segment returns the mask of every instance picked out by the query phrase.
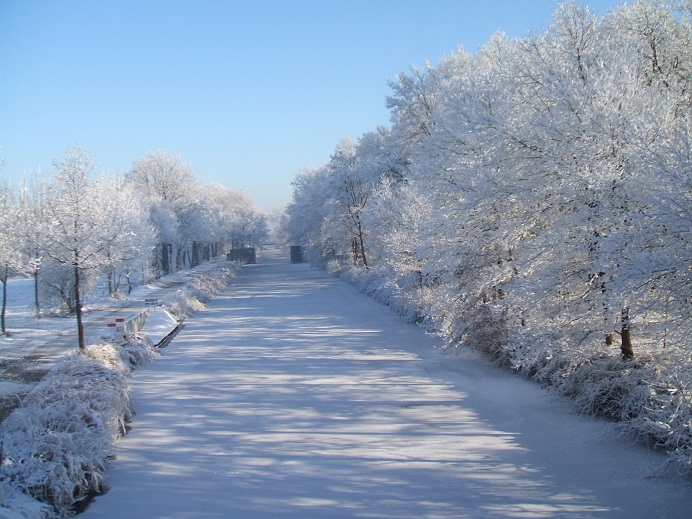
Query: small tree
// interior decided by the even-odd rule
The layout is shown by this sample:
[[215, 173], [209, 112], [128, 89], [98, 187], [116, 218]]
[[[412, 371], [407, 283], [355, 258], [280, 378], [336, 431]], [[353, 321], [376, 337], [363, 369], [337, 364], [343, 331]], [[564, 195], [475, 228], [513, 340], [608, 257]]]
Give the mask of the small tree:
[[16, 246], [17, 237], [16, 214], [16, 207], [12, 204], [11, 191], [8, 185], [0, 186], [0, 283], [2, 283], [2, 303], [0, 313], [0, 330], [2, 334], [7, 334], [6, 323], [7, 283], [11, 273], [21, 268], [22, 262], [21, 254]]
[[368, 269], [368, 255], [365, 240], [367, 232], [364, 226], [363, 215], [373, 187], [372, 183], [358, 163], [357, 148], [350, 138], [342, 138], [338, 144], [327, 166], [331, 183], [330, 190], [332, 195], [327, 201], [328, 214], [321, 231], [335, 247], [338, 257], [350, 257], [354, 266], [361, 265]]
[[39, 277], [43, 264], [44, 246], [43, 230], [46, 219], [44, 214], [45, 210], [43, 202], [46, 189], [45, 183], [41, 180], [37, 179], [36, 183], [29, 185], [23, 182], [20, 186], [18, 202], [16, 223], [18, 230], [18, 237], [21, 249], [27, 263], [25, 271], [32, 276], [34, 283], [34, 305], [37, 319], [41, 317], [41, 306]]
[[101, 268], [106, 262], [104, 254], [112, 231], [107, 224], [109, 218], [103, 208], [109, 206], [101, 201], [99, 191], [95, 188], [90, 176], [94, 169], [94, 161], [79, 145], [65, 151], [62, 161], [54, 161], [55, 170], [50, 187], [46, 194], [46, 215], [48, 219], [46, 233], [46, 252], [49, 257], [60, 265], [68, 266], [72, 273], [74, 305], [77, 323], [79, 351], [85, 351], [85, 342], [83, 320], [83, 298], [82, 289], [85, 275], [90, 271]]
[[[138, 271], [149, 259], [155, 245], [155, 231], [148, 218], [141, 197], [137, 195], [133, 185], [125, 182], [122, 176], [111, 177], [103, 176], [95, 182], [94, 187], [98, 192], [103, 203], [101, 208], [105, 215], [103, 238], [105, 247], [104, 252], [104, 267], [108, 282], [109, 297], [118, 297], [120, 281], [123, 274], [129, 278], [130, 273]], [[128, 292], [131, 287], [128, 282]]]

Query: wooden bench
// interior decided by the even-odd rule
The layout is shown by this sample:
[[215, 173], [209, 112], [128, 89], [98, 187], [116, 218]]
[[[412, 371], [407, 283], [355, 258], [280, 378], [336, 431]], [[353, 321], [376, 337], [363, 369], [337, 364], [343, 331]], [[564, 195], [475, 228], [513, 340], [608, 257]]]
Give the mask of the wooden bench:
[[145, 301], [146, 306], [158, 306], [159, 302], [159, 300], [155, 298], [146, 298]]

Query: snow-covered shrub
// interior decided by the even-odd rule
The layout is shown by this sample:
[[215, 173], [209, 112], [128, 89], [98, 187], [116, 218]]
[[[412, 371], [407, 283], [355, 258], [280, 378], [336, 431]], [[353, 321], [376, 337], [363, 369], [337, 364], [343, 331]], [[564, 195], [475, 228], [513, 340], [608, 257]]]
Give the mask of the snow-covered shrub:
[[578, 410], [583, 413], [609, 417], [616, 420], [618, 430], [647, 444], [668, 450], [678, 467], [692, 469], [692, 391], [669, 373], [658, 355], [642, 355], [632, 360], [623, 360], [619, 357], [605, 356], [582, 363], [570, 372], [556, 388], [562, 393], [572, 397]]
[[[159, 354], [152, 342], [146, 335], [132, 334], [114, 334], [111, 339], [103, 339], [109, 342], [89, 346], [86, 354], [92, 358], [96, 358], [112, 369], [118, 369], [123, 363], [131, 369], [137, 366], [158, 358]], [[111, 345], [117, 346], [114, 348], [110, 348]]]
[[577, 410], [585, 414], [591, 414], [621, 420], [630, 420], [638, 416], [650, 397], [650, 381], [657, 379], [655, 371], [647, 359], [623, 360], [619, 357], [604, 356], [584, 361], [568, 369], [562, 369], [563, 379], [561, 383], [555, 383], [556, 390], [573, 398]]
[[217, 295], [227, 287], [228, 280], [232, 277], [232, 270], [225, 268], [220, 268], [206, 274], [195, 277], [188, 286], [188, 289], [195, 298], [205, 303]]
[[343, 272], [348, 269], [341, 264], [338, 259], [333, 259], [333, 258], [325, 261], [323, 265], [326, 271], [337, 278]]
[[583, 348], [577, 348], [565, 337], [552, 333], [548, 330], [533, 330], [524, 332], [513, 330], [514, 334], [511, 342], [504, 346], [502, 358], [504, 366], [538, 382], [545, 386], [557, 387], [580, 365], [592, 358], [602, 356], [602, 352], [585, 352]]
[[[633, 435], [647, 442], [666, 449], [672, 451], [674, 461], [684, 468], [692, 469], [692, 391], [690, 387], [685, 385], [677, 378], [662, 373], [660, 369], [649, 368], [658, 376], [640, 379], [641, 388], [640, 393], [644, 393], [645, 397], [640, 400], [636, 414], [619, 424], [619, 428], [627, 434]], [[657, 364], [657, 359], [653, 357], [650, 364]]]
[[[673, 375], [674, 369], [666, 365], [666, 358], [661, 354], [642, 354], [634, 359], [623, 360], [621, 356], [609, 354], [599, 349], [587, 350], [569, 347], [567, 340], [557, 344], [546, 341], [541, 349], [536, 344], [523, 353], [520, 348], [511, 350], [512, 368], [571, 399], [577, 412], [609, 418], [616, 422], [616, 429], [629, 437], [633, 437], [648, 445], [663, 448], [671, 452], [671, 460], [684, 470], [692, 470], [692, 389], [681, 380], [689, 380], [689, 376], [680, 378]], [[535, 354], [542, 351], [542, 355]]]
[[153, 345], [150, 339], [146, 336], [134, 335], [130, 335], [128, 339], [125, 347], [121, 348], [121, 355], [125, 355], [130, 366], [134, 367], [158, 358], [159, 354], [157, 349]]
[[683, 474], [689, 474], [692, 470], [692, 447], [683, 447], [679, 448], [672, 452], [671, 457], [671, 464], [675, 467], [679, 469]]
[[203, 309], [204, 303], [220, 293], [227, 285], [229, 281], [233, 276], [235, 272], [231, 268], [224, 266], [215, 269], [204, 274], [197, 275], [194, 279], [183, 288], [167, 296], [163, 302], [163, 306], [177, 319], [181, 320]]
[[0, 481], [4, 486], [15, 490], [2, 493], [0, 505], [13, 508], [12, 503], [4, 498], [16, 490], [52, 507], [52, 517], [66, 517], [71, 515], [75, 504], [90, 494], [105, 490], [104, 473], [116, 439], [125, 432], [126, 423], [132, 418], [129, 396], [128, 379], [132, 367], [137, 361], [151, 359], [156, 354], [150, 344], [138, 339], [124, 344], [99, 344], [88, 346], [84, 354], [74, 353], [54, 367], [4, 422], [0, 430], [2, 441], [2, 463], [0, 467]]
[[454, 344], [469, 345], [486, 352], [493, 358], [499, 361], [503, 364], [507, 364], [506, 351], [505, 347], [508, 343], [506, 307], [502, 305], [486, 304], [481, 304], [477, 306], [469, 306], [461, 319], [457, 319], [452, 328], [453, 332], [448, 337], [455, 337]]
[[402, 289], [385, 268], [376, 267], [367, 269], [357, 268], [346, 270], [341, 273], [340, 277], [354, 286], [361, 292], [373, 298], [379, 302], [391, 308], [408, 322], [416, 322], [420, 320], [421, 314], [415, 299]]
[[45, 503], [41, 503], [23, 493], [8, 480], [0, 479], [0, 516], [4, 519], [50, 519], [53, 515], [53, 511], [51, 507]]
[[95, 491], [103, 490], [102, 476], [109, 453], [108, 449], [123, 430], [125, 422], [130, 416], [125, 369], [112, 370], [101, 362], [75, 353], [54, 369], [24, 401], [24, 405], [13, 413], [4, 423], [3, 440], [4, 455], [2, 473], [23, 491], [40, 501], [51, 504], [59, 514], [67, 512], [76, 501]]
[[190, 316], [204, 308], [204, 304], [190, 295], [188, 291], [184, 289], [181, 289], [172, 294], [168, 295], [163, 301], [163, 305], [169, 313], [179, 320], [182, 320]]

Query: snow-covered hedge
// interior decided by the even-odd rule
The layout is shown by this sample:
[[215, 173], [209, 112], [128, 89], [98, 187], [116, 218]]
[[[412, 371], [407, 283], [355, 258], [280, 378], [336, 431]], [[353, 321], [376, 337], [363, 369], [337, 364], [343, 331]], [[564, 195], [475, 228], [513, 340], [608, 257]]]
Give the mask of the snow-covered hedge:
[[[478, 306], [472, 315], [467, 315], [451, 330], [439, 326], [446, 320], [433, 316], [425, 320], [445, 341], [448, 348], [471, 347], [484, 352], [500, 365], [534, 380], [564, 396], [571, 398], [576, 412], [605, 417], [616, 422], [615, 428], [626, 436], [635, 438], [650, 446], [666, 449], [671, 453], [671, 463], [684, 472], [692, 474], [692, 405], [689, 373], [682, 373], [679, 365], [672, 369], [671, 360], [664, 354], [646, 353], [625, 361], [620, 355], [605, 352], [600, 348], [577, 348], [547, 335], [538, 337], [509, 337], [506, 325], [506, 308], [491, 304]], [[392, 308], [409, 321], [418, 316], [422, 310], [420, 303], [396, 286], [384, 271], [376, 269], [349, 268], [339, 271], [340, 278], [351, 283], [362, 292]]]
[[132, 417], [127, 380], [133, 367], [158, 355], [149, 341], [135, 336], [123, 344], [109, 343], [89, 345], [84, 354], [74, 353], [55, 366], [3, 423], [0, 430], [2, 445], [2, 460], [0, 470], [0, 511], [11, 510], [23, 517], [67, 517], [73, 514], [74, 505], [91, 494], [105, 490], [104, 473], [116, 439], [125, 431], [126, 424]]
[[234, 270], [236, 267], [229, 263], [215, 268], [203, 274], [198, 274], [184, 287], [166, 296], [163, 301], [163, 305], [171, 315], [180, 320], [190, 316], [200, 310], [204, 308], [204, 303], [219, 294], [227, 285], [229, 281], [234, 275]]
[[391, 273], [379, 268], [363, 269], [357, 268], [344, 270], [339, 273], [340, 278], [354, 285], [363, 293], [368, 295], [383, 304], [392, 308], [409, 322], [419, 322], [422, 318], [419, 306], [409, 292], [405, 291], [395, 282], [391, 278]]

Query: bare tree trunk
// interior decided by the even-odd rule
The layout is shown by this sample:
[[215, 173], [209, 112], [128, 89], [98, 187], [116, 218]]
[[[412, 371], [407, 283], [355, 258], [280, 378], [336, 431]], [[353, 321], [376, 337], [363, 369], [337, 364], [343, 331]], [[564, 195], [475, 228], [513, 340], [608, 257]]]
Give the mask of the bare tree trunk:
[[367, 270], [368, 266], [364, 245], [364, 239], [363, 235], [364, 233], [362, 227], [359, 222], [358, 227], [358, 232], [360, 245], [360, 249], [363, 262], [365, 269], [366, 267]]
[[161, 268], [163, 277], [170, 274], [170, 264], [168, 244], [166, 243], [162, 243], [161, 248]]
[[2, 276], [2, 286], [3, 284], [2, 293], [2, 307], [0, 313], [0, 325], [2, 334], [6, 334], [6, 319], [5, 321], [6, 314], [7, 292], [7, 285], [9, 274], [9, 267], [5, 264], [4, 269]]
[[74, 267], [74, 289], [76, 313], [78, 334], [78, 343], [80, 352], [84, 353], [86, 347], [85, 342], [83, 321], [82, 320], [82, 307], [80, 287], [80, 275], [79, 268], [76, 264]]
[[38, 280], [39, 273], [39, 269], [34, 269], [33, 273], [34, 283], [34, 301], [36, 312], [36, 317], [39, 318], [40, 316], [40, 311], [39, 288], [39, 278]]
[[621, 310], [621, 350], [623, 359], [628, 360], [634, 358], [633, 343], [632, 343], [630, 326], [629, 309], [630, 308], [626, 307]]
[[190, 267], [194, 268], [194, 267], [198, 266], [200, 262], [199, 255], [200, 245], [197, 241], [193, 241], [192, 244], [190, 256]]
[[114, 271], [112, 268], [108, 268], [107, 271], [108, 289], [109, 297], [113, 298], [115, 294], [114, 287], [114, 280], [113, 282], [114, 275]]

